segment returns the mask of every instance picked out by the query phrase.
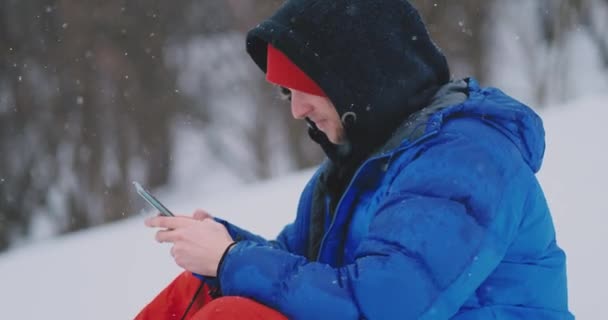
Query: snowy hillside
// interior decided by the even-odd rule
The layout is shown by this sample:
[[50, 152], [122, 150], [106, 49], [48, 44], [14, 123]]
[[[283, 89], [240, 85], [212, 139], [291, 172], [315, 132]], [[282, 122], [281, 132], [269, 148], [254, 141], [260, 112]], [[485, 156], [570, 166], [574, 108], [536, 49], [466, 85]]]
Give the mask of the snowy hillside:
[[608, 312], [605, 307], [608, 284], [608, 259], [606, 247], [608, 243], [608, 234], [605, 230], [608, 226], [608, 144], [607, 140], [608, 132], [605, 122], [608, 112], [606, 105], [608, 97], [586, 98], [561, 110], [552, 108], [552, 113], [543, 116], [546, 129], [547, 148], [544, 165], [539, 175], [552, 211], [557, 231], [558, 243], [565, 249], [568, 260], [569, 289], [570, 305], [578, 319], [608, 319]]
[[[129, 319], [180, 271], [172, 262], [167, 245], [160, 245], [153, 240], [154, 231], [143, 227], [144, 214], [122, 222], [24, 247], [0, 255], [0, 313], [2, 319]], [[607, 96], [577, 102], [566, 107], [550, 109], [551, 113], [543, 114], [547, 133], [547, 149], [545, 163], [540, 176], [552, 209], [558, 234], [558, 241], [568, 254], [570, 299], [571, 307], [578, 319], [608, 319], [608, 312], [603, 306], [608, 286], [608, 258], [604, 255], [607, 236], [604, 230], [608, 219], [605, 215], [608, 211], [607, 192], [608, 171], [605, 166], [608, 156], [604, 119], [608, 116], [608, 111], [604, 106]], [[265, 236], [272, 237], [293, 218], [299, 193], [313, 171], [307, 170], [273, 181], [226, 192], [209, 193], [190, 189], [184, 185], [177, 185], [158, 196], [174, 211], [188, 213], [199, 207], [208, 209], [212, 213]]]

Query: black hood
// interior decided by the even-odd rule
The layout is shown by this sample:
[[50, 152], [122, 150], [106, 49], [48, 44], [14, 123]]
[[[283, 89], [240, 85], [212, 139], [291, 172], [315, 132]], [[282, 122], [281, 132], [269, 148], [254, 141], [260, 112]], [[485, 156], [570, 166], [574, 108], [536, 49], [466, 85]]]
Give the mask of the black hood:
[[372, 149], [382, 144], [403, 120], [413, 113], [423, 108], [439, 87], [449, 81], [449, 70], [445, 57], [432, 41], [416, 9], [405, 0], [385, 0], [381, 1], [359, 0], [288, 0], [273, 15], [250, 31], [247, 37], [247, 50], [257, 65], [265, 72], [267, 44], [270, 43], [285, 54], [321, 87], [335, 106], [345, 125], [347, 138], [353, 148]]

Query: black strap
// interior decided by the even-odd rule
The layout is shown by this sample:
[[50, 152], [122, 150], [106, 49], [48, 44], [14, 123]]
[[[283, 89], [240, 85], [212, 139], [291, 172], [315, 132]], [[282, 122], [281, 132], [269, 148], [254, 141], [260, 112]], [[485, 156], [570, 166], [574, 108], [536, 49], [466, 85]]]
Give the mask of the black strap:
[[225, 258], [232, 247], [238, 243], [238, 241], [235, 241], [233, 242], [227, 246], [221, 257], [217, 267], [216, 274], [217, 279], [218, 277], [218, 284], [219, 282], [219, 272], [223, 263]]
[[181, 319], [182, 320], [184, 320], [186, 316], [190, 310], [193, 304], [197, 297], [204, 285], [204, 283], [202, 280], [201, 283], [198, 288], [191, 300]]
[[[194, 295], [181, 319], [182, 320], [184, 320], [186, 316], [190, 310], [193, 304], [200, 292], [204, 285], [204, 281], [201, 281], [201, 283]], [[219, 262], [217, 271], [219, 272], [220, 268], [225, 257], [229, 251], [233, 246], [237, 244], [237, 240], [228, 246], [223, 253]], [[219, 277], [218, 279], [218, 287], [211, 290], [210, 291], [209, 293], [212, 298], [216, 298], [220, 296], [221, 294], [221, 290], [219, 284]]]
[[212, 296], [213, 296], [217, 297], [222, 295], [221, 285], [219, 277], [219, 273], [221, 269], [221, 267], [225, 259], [225, 258], [232, 247], [238, 243], [238, 241], [234, 241], [229, 245], [227, 247], [223, 253], [218, 264], [218, 265], [216, 273], [217, 281], [217, 287], [214, 291]]

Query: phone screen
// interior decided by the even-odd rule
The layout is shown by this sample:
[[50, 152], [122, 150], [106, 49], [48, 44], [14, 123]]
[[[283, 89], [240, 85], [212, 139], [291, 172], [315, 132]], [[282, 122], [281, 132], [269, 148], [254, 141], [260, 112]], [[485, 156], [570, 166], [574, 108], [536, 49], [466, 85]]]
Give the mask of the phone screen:
[[151, 205], [160, 211], [160, 214], [164, 216], [174, 216], [174, 214], [168, 209], [149, 192], [142, 187], [139, 183], [134, 181], [133, 184], [135, 185], [137, 193], [142, 197]]

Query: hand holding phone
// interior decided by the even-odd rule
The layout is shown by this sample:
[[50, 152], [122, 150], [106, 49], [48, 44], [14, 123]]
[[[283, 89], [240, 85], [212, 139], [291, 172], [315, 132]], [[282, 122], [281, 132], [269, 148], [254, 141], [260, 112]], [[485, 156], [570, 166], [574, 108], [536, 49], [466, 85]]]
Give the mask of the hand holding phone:
[[166, 216], [172, 217], [175, 215], [168, 209], [149, 192], [142, 187], [139, 183], [134, 181], [133, 183], [135, 186], [137, 193], [142, 197], [150, 204], [154, 207], [159, 211], [161, 215]]

